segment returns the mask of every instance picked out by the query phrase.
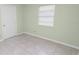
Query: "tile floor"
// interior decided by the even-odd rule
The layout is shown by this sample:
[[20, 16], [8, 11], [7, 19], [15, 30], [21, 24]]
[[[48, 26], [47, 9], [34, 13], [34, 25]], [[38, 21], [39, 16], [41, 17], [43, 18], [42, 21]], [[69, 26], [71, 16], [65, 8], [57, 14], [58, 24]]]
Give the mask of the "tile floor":
[[73, 48], [72, 48], [59, 44], [46, 40], [31, 36], [30, 35], [22, 34], [23, 35], [16, 36], [12, 38], [7, 39], [1, 42], [0, 43], [0, 55], [77, 55], [78, 54], [78, 50]]

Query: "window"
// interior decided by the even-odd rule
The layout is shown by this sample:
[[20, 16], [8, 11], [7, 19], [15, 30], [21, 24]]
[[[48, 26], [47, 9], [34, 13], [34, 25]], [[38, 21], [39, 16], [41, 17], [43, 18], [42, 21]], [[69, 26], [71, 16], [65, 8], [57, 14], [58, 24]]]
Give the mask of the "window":
[[47, 6], [40, 6], [39, 11], [39, 25], [48, 26], [53, 26], [54, 24], [53, 25], [54, 19], [55, 7], [55, 5], [49, 5]]

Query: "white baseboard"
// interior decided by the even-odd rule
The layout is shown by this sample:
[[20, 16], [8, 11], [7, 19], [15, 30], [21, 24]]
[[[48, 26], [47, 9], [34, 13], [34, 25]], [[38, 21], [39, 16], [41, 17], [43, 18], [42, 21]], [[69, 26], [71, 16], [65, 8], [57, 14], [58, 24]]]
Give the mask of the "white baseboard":
[[[36, 34], [34, 34], [27, 32], [24, 32], [20, 33], [15, 34], [17, 35], [11, 36], [13, 37], [24, 34], [27, 34], [33, 36], [40, 38], [51, 41], [57, 43], [70, 47], [74, 48], [79, 50], [79, 47], [69, 44], [59, 41], [52, 39], [47, 38]], [[1, 39], [0, 42], [4, 41], [5, 39]], [[9, 38], [5, 38], [7, 39]], [[12, 37], [10, 37], [10, 38], [11, 38]], [[79, 53], [78, 54], [79, 56]]]
[[49, 40], [53, 42], [57, 43], [70, 47], [74, 48], [79, 50], [79, 47], [69, 44], [59, 41], [52, 39], [47, 38], [39, 35], [26, 32], [23, 33], [30, 35], [41, 38], [47, 40]]
[[[13, 37], [23, 34], [27, 34], [33, 36], [40, 38], [51, 41], [57, 43], [70, 47], [74, 48], [79, 50], [79, 47], [69, 44], [59, 41], [52, 39], [47, 38], [36, 34], [34, 34], [27, 32], [24, 32], [20, 33], [15, 34], [17, 35], [11, 36]], [[5, 40], [5, 39], [1, 39], [0, 42]], [[9, 38], [5, 38], [7, 39]], [[10, 38], [11, 38], [12, 37], [10, 37]]]
[[5, 39], [1, 38], [0, 41], [1, 42], [7, 39], [14, 37], [19, 35], [24, 34], [23, 31], [22, 33], [18, 33], [11, 37]]
[[5, 40], [6, 39], [2, 39], [1, 37], [0, 42], [1, 42]]

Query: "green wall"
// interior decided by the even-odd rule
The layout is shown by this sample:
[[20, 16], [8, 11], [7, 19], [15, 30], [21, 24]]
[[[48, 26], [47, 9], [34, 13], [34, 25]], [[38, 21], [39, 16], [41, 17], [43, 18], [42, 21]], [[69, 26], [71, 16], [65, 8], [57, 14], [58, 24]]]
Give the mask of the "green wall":
[[43, 26], [38, 25], [38, 9], [40, 5], [25, 5], [24, 8], [24, 31], [26, 32], [30, 32], [31, 33], [40, 35], [51, 39], [54, 40], [62, 41], [62, 42], [74, 45], [79, 47], [79, 5], [56, 5], [55, 13], [54, 26], [53, 27], [49, 27]]
[[16, 5], [16, 9], [17, 19], [17, 31], [18, 33], [22, 33], [23, 31], [23, 27], [24, 25], [23, 26], [24, 22], [23, 24], [24, 20], [24, 15], [23, 11], [24, 13], [24, 9], [23, 5]]
[[2, 34], [1, 27], [1, 11], [0, 14], [0, 39], [1, 37], [1, 32]]

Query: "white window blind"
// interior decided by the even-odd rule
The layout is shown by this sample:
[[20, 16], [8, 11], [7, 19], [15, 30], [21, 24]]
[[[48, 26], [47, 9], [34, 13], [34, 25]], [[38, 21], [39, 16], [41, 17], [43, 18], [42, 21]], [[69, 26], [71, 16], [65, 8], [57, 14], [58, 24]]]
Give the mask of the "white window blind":
[[49, 26], [53, 26], [54, 20], [55, 7], [55, 5], [49, 5], [47, 6], [40, 6], [39, 11], [39, 25]]

